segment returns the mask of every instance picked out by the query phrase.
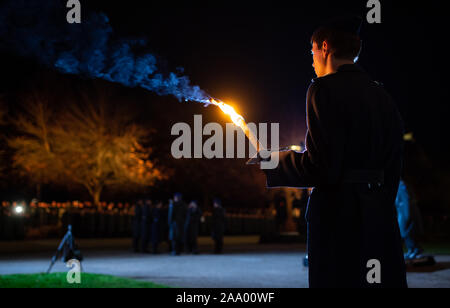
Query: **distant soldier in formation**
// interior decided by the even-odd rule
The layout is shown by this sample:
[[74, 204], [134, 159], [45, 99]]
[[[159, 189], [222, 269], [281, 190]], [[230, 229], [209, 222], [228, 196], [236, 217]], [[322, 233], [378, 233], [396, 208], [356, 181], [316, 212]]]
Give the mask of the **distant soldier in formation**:
[[96, 227], [96, 212], [92, 205], [90, 204], [86, 204], [85, 212], [84, 216], [85, 222], [85, 224], [87, 228], [86, 232], [87, 236], [91, 238], [95, 237]]
[[276, 213], [276, 217], [277, 231], [280, 232], [282, 231], [284, 225], [285, 225], [287, 218], [287, 206], [286, 199], [285, 197], [280, 195], [276, 197], [275, 201]]
[[295, 202], [293, 203], [293, 207], [299, 209], [300, 211], [300, 215], [298, 219], [298, 224], [297, 228], [300, 235], [306, 235], [307, 230], [306, 213], [310, 189], [303, 189], [302, 192], [300, 199], [295, 199]]
[[163, 205], [162, 201], [157, 201], [151, 212], [152, 221], [151, 230], [151, 231], [152, 253], [155, 254], [159, 253], [158, 248], [161, 237], [162, 219], [161, 214], [162, 205]]
[[32, 199], [30, 203], [30, 214], [29, 212], [30, 221], [29, 226], [32, 228], [38, 228], [39, 226], [39, 220], [38, 203], [36, 199]]
[[151, 208], [152, 204], [151, 200], [147, 199], [143, 204], [142, 211], [141, 231], [141, 235], [142, 239], [141, 248], [143, 253], [150, 253], [150, 250], [149, 252], [148, 247], [150, 240], [152, 219], [151, 214], [152, 209]]
[[225, 211], [223, 207], [220, 199], [216, 198], [213, 202], [212, 228], [212, 237], [215, 243], [214, 250], [214, 254], [218, 254], [222, 253], [223, 249], [223, 240], [225, 229]]
[[404, 256], [405, 260], [410, 260], [420, 258], [423, 252], [423, 250], [417, 242], [417, 236], [423, 232], [422, 222], [420, 213], [415, 201], [411, 197], [403, 180], [401, 179], [395, 203], [397, 211], [397, 215], [401, 236], [404, 241], [407, 251]]
[[181, 193], [176, 193], [174, 196], [174, 200], [169, 205], [169, 210], [168, 219], [170, 230], [170, 237], [172, 249], [171, 255], [180, 255], [183, 247], [184, 231], [184, 225], [186, 220], [187, 208], [186, 204], [182, 201], [182, 197]]
[[202, 214], [202, 212], [198, 205], [197, 201], [191, 201], [188, 208], [185, 226], [185, 238], [186, 252], [189, 253], [198, 254], [198, 244], [197, 242], [199, 230]]
[[173, 201], [169, 201], [169, 203], [163, 203], [161, 208], [160, 211], [160, 233], [161, 231], [160, 238], [160, 242], [164, 242], [167, 243], [168, 251], [170, 252], [172, 251], [172, 247], [170, 237], [170, 230], [168, 214], [169, 214], [169, 204]]
[[[311, 37], [313, 65], [317, 78], [313, 80], [308, 90], [306, 106], [307, 122], [306, 150], [302, 152], [290, 151], [271, 153], [279, 158], [277, 168], [266, 170], [267, 188], [281, 187], [314, 188], [309, 199], [307, 220], [308, 226], [309, 286], [313, 288], [348, 287], [373, 287], [398, 288], [407, 287], [406, 273], [394, 203], [398, 188], [402, 166], [403, 146], [403, 123], [399, 112], [391, 96], [356, 63], [361, 51], [361, 39], [359, 35], [362, 19], [354, 17], [329, 23], [317, 29]], [[368, 264], [374, 260], [381, 265], [379, 269], [380, 283], [372, 284], [368, 278]]]
[[3, 229], [3, 239], [6, 240], [12, 240], [14, 239], [12, 215], [12, 210], [11, 203], [6, 201], [3, 205], [3, 225], [1, 226]]
[[6, 220], [6, 202], [2, 202], [2, 203], [0, 206], [0, 240], [4, 240], [4, 227]]

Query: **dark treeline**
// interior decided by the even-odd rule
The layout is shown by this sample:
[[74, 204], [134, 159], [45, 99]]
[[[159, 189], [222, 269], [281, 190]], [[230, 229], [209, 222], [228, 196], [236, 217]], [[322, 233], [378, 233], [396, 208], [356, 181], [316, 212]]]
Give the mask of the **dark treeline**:
[[[92, 202], [69, 201], [63, 202], [54, 201], [49, 203], [33, 200], [29, 203], [4, 201], [0, 203], [0, 240], [7, 241], [28, 239], [61, 238], [67, 230], [68, 224], [72, 226], [74, 236], [82, 238], [106, 238], [131, 237], [133, 230], [133, 223], [136, 218], [136, 202], [101, 202], [99, 206], [95, 206]], [[259, 209], [230, 209], [226, 215], [225, 235], [260, 235], [276, 232], [273, 212]], [[169, 227], [168, 222], [168, 202], [162, 202], [158, 223], [160, 242], [168, 242]], [[199, 226], [199, 236], [209, 236], [213, 225], [212, 218], [213, 209], [211, 205], [203, 205], [202, 210], [204, 218]], [[139, 219], [138, 225], [142, 224]]]
[[[64, 180], [50, 181], [37, 185], [33, 178], [19, 171], [13, 160], [15, 152], [9, 145], [8, 139], [23, 135], [18, 129], [16, 119], [29, 110], [26, 106], [26, 100], [35, 93], [47, 98], [48, 105], [56, 113], [70, 111], [69, 105], [84, 104], [86, 99], [95, 104], [99, 102], [98, 97], [102, 97], [131, 119], [130, 123], [138, 125], [147, 133], [141, 144], [148, 152], [148, 158], [165, 178], [154, 182], [147, 186], [137, 185], [105, 185], [101, 192], [101, 201], [123, 202], [134, 199], [140, 195], [150, 195], [158, 199], [167, 199], [175, 192], [180, 191], [189, 199], [198, 200], [200, 204], [208, 204], [218, 195], [230, 208], [266, 208], [271, 202], [273, 194], [266, 189], [264, 175], [258, 168], [246, 166], [244, 159], [190, 159], [174, 160], [170, 153], [171, 142], [177, 137], [170, 135], [172, 124], [184, 121], [192, 126], [194, 114], [202, 114], [204, 123], [212, 121], [225, 124], [228, 120], [215, 108], [192, 103], [181, 103], [170, 97], [160, 97], [142, 89], [129, 88], [103, 81], [84, 79], [76, 76], [64, 75], [42, 67], [30, 60], [15, 57], [10, 54], [1, 54], [3, 73], [0, 88], [2, 106], [0, 123], [1, 127], [0, 150], [1, 163], [0, 190], [2, 200], [23, 200], [28, 201], [39, 196], [41, 201], [92, 200], [92, 196], [83, 185]], [[450, 182], [446, 167], [433, 158], [419, 140], [406, 142], [404, 170], [403, 177], [413, 194], [423, 215], [439, 220], [446, 220], [449, 214], [450, 195], [447, 188]]]

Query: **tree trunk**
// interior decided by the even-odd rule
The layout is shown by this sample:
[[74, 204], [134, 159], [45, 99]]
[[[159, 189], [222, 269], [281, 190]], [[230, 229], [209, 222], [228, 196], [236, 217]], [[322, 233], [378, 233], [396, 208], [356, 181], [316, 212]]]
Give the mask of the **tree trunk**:
[[94, 204], [98, 207], [100, 206], [100, 198], [102, 189], [101, 188], [97, 188], [93, 190], [93, 194], [92, 195]]
[[100, 185], [95, 185], [84, 184], [85, 188], [88, 190], [89, 194], [90, 195], [95, 206], [100, 209], [100, 198], [103, 187]]
[[41, 199], [41, 183], [37, 183], [36, 186], [36, 197], [39, 202]]

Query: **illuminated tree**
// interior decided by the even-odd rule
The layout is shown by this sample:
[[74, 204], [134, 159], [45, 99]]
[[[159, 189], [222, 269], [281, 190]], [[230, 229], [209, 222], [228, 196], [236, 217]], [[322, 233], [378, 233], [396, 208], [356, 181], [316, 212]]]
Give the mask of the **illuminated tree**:
[[94, 104], [90, 97], [84, 96], [84, 104], [72, 104], [72, 108], [62, 113], [59, 124], [55, 131], [55, 139], [58, 146], [57, 150], [64, 166], [63, 171], [72, 182], [80, 184], [86, 188], [95, 202], [99, 202], [102, 189], [107, 186], [124, 189], [149, 186], [153, 185], [155, 181], [163, 179], [163, 175], [149, 159], [150, 150], [144, 148], [142, 144], [148, 135], [147, 131], [133, 123], [131, 118], [123, 109], [107, 101], [105, 96], [100, 95]]
[[[2, 96], [0, 96], [0, 129], [7, 123], [6, 119], [7, 111], [6, 107], [2, 98]], [[4, 139], [3, 133], [0, 137], [0, 146], [1, 144], [0, 151], [0, 177], [2, 177], [4, 168], [4, 151], [5, 153], [3, 146], [3, 137]]]
[[19, 135], [8, 139], [8, 144], [15, 152], [13, 158], [13, 166], [19, 175], [26, 178], [36, 185], [36, 192], [39, 199], [41, 186], [40, 185], [57, 181], [61, 164], [54, 150], [55, 145], [52, 133], [54, 126], [54, 113], [48, 106], [48, 101], [47, 96], [35, 91], [24, 99], [23, 111], [11, 121], [18, 130]]
[[0, 126], [2, 126], [6, 124], [6, 118], [7, 110], [3, 100], [3, 98], [0, 94]]

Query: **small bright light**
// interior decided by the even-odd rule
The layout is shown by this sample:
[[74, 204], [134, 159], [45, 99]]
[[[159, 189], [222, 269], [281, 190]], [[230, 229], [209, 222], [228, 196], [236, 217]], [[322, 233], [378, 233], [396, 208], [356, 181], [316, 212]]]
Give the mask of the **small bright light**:
[[240, 127], [242, 127], [242, 122], [245, 122], [243, 117], [237, 113], [231, 105], [226, 104], [221, 101], [216, 100], [212, 98], [211, 97], [210, 102], [213, 104], [219, 107], [225, 114], [229, 115], [234, 124]]
[[17, 214], [21, 214], [25, 211], [24, 210], [23, 206], [16, 206], [14, 209], [15, 213]]
[[404, 138], [403, 136], [404, 141], [414, 141], [414, 136], [412, 132], [411, 132], [404, 134]]

